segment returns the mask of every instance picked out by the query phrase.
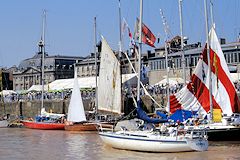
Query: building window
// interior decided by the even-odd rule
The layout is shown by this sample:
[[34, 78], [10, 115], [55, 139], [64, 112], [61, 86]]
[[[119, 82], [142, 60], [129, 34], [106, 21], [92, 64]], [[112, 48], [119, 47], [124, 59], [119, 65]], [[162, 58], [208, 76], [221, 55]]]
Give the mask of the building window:
[[238, 62], [238, 59], [236, 51], [234, 54], [235, 60], [235, 62]]

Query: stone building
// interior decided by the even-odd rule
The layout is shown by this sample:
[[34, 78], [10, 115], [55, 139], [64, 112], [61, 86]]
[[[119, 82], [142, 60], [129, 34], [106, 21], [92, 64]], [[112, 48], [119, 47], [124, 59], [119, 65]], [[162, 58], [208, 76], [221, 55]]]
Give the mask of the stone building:
[[[41, 81], [42, 73], [42, 54], [43, 53], [39, 52], [31, 58], [26, 59], [22, 61], [19, 65], [13, 72], [13, 90], [25, 90], [29, 89], [32, 85], [40, 85], [42, 80]], [[74, 72], [74, 65], [76, 61], [80, 61], [84, 58], [80, 57], [68, 56], [54, 55], [56, 56], [50, 56], [47, 54], [45, 54], [44, 63], [44, 84], [47, 84], [57, 79], [64, 79], [73, 78]]]

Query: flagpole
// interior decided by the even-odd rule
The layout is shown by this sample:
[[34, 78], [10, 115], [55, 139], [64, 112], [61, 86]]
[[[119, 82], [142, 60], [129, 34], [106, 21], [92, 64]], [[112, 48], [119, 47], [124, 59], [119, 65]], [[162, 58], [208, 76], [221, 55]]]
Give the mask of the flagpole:
[[142, 44], [142, 20], [143, 4], [143, 0], [140, 0], [140, 9], [139, 24], [139, 47], [138, 62], [138, 76], [137, 91], [137, 101], [139, 104], [140, 100], [140, 85], [141, 69], [141, 60]]
[[182, 10], [182, 0], [179, 0], [179, 9], [180, 23], [180, 29], [181, 43], [181, 48], [182, 60], [182, 64], [183, 74], [182, 74], [184, 82], [184, 85], [186, 85], [186, 76], [185, 63], [185, 59], [183, 41], [183, 25]]
[[212, 124], [213, 120], [213, 111], [212, 96], [212, 83], [211, 70], [210, 55], [209, 39], [208, 30], [209, 30], [208, 27], [208, 21], [207, 6], [207, 2], [208, 1], [204, 0], [205, 20], [206, 35], [207, 43], [207, 52], [208, 66], [209, 70], [208, 68], [209, 85], [209, 95], [210, 111], [210, 121]]

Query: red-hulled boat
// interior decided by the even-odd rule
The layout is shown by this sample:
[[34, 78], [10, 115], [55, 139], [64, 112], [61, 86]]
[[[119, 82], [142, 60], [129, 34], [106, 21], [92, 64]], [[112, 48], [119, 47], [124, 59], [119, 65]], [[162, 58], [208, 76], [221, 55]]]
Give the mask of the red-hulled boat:
[[50, 130], [64, 130], [64, 128], [65, 124], [63, 123], [47, 122], [40, 122], [32, 121], [25, 120], [21, 121], [26, 128], [35, 129]]

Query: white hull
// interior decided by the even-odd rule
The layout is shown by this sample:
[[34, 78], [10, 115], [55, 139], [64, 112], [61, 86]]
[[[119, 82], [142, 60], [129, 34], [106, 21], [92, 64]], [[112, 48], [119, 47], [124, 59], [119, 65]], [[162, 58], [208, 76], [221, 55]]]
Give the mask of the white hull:
[[104, 143], [114, 148], [129, 150], [139, 151], [150, 152], [178, 152], [193, 151], [197, 150], [198, 151], [202, 151], [207, 150], [208, 146], [208, 141], [205, 139], [194, 139], [188, 140], [183, 136], [172, 137], [170, 136], [162, 136], [151, 134], [144, 134], [144, 130], [139, 132], [142, 132], [143, 134], [134, 134], [137, 132], [132, 132], [133, 134], [123, 133], [125, 132], [100, 132], [99, 134]]
[[8, 127], [9, 123], [7, 120], [1, 120], [0, 123], [0, 128], [4, 128]]

